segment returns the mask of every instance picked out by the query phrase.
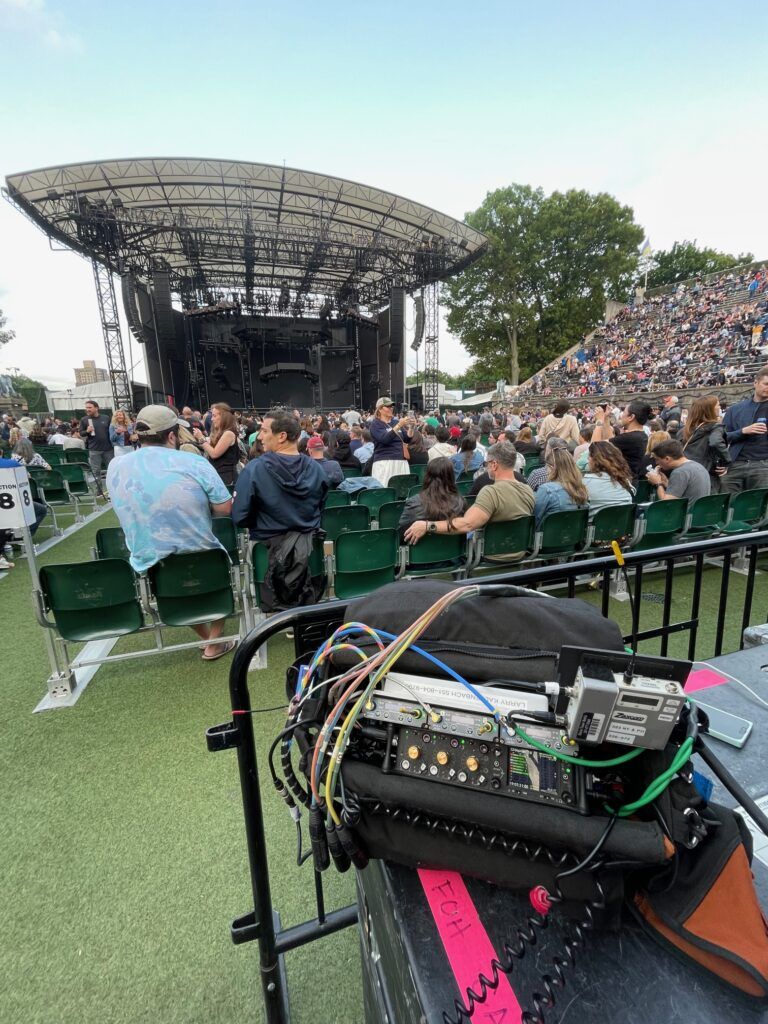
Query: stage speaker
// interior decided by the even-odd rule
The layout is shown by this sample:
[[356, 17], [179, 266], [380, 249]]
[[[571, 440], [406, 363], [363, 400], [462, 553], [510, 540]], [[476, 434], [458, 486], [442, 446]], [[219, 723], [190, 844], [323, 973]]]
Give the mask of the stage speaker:
[[414, 301], [415, 313], [415, 325], [414, 338], [411, 344], [411, 349], [417, 352], [422, 343], [425, 323], [424, 310], [424, 304], [423, 297], [419, 295], [415, 297]]
[[405, 287], [397, 286], [391, 289], [390, 294], [389, 323], [389, 362], [394, 363], [399, 362], [405, 343]]

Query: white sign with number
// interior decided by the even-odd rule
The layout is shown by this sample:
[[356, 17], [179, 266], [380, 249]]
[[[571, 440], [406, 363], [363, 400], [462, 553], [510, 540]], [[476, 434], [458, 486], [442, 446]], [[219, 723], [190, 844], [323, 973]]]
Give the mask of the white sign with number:
[[0, 530], [17, 530], [34, 524], [36, 518], [28, 476], [26, 468], [21, 466], [12, 468], [0, 468]]

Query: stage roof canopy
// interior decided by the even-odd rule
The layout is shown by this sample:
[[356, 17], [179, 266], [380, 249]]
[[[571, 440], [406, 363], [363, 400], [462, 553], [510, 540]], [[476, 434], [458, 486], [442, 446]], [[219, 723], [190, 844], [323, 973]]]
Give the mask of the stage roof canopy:
[[51, 237], [123, 274], [129, 272], [147, 281], [155, 269], [170, 271], [172, 289], [189, 302], [201, 302], [235, 293], [245, 305], [259, 302], [259, 292], [289, 289], [293, 299], [311, 295], [328, 297], [334, 305], [349, 302], [367, 304], [385, 301], [392, 284], [401, 284], [410, 291], [458, 272], [481, 254], [487, 239], [465, 224], [431, 208], [385, 191], [338, 178], [275, 165], [201, 159], [153, 158], [73, 164], [10, 175], [6, 180], [8, 197]]

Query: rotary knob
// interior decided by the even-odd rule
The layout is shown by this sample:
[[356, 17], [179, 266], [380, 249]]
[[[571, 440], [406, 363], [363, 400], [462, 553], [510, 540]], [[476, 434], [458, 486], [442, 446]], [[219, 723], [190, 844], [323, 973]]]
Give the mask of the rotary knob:
[[419, 747], [415, 745], [411, 745], [408, 749], [407, 753], [409, 758], [413, 761], [418, 760], [421, 752]]
[[466, 760], [466, 765], [467, 769], [471, 772], [476, 772], [479, 767], [479, 763], [476, 757], [470, 755]]
[[449, 756], [447, 752], [440, 749], [436, 754], [436, 760], [439, 765], [444, 766], [449, 762]]

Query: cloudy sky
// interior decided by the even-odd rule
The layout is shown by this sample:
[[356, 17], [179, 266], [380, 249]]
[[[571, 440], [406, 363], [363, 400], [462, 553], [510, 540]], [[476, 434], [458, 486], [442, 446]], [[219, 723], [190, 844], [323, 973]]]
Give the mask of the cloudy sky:
[[[636, 4], [556, 0], [536, 8], [524, 1], [393, 0], [385, 6], [328, 0], [323, 4], [295, 0], [291, 4], [137, 0], [126, 6], [84, 0], [0, 0], [0, 176], [49, 165], [119, 157], [202, 156], [281, 163], [358, 180], [420, 201], [458, 217], [479, 205], [487, 192], [515, 181], [560, 191], [572, 187], [609, 192], [631, 207], [656, 249], [686, 238], [732, 252], [748, 250], [768, 258], [768, 204], [765, 198], [765, 46], [768, 10], [764, 5], [728, 5], [707, 0]], [[0, 202], [0, 303], [18, 337], [0, 352], [0, 373], [11, 366], [54, 385], [67, 385], [84, 357], [105, 363], [90, 266], [73, 252], [52, 251], [45, 236], [6, 202]], [[469, 363], [457, 339], [441, 338], [441, 366], [456, 373]]]

